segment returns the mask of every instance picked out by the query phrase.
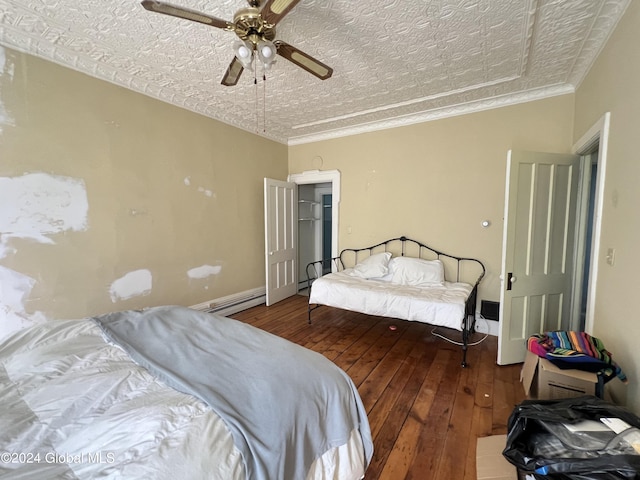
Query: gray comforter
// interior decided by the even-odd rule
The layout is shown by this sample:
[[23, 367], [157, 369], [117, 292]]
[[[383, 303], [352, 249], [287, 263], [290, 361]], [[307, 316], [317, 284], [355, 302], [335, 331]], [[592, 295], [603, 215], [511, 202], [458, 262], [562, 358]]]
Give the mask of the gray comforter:
[[182, 307], [158, 307], [147, 310], [111, 313], [94, 319], [109, 339], [121, 347], [137, 362], [170, 386], [201, 398], [223, 419], [243, 457], [248, 477], [252, 479], [304, 479], [313, 461], [329, 449], [347, 443], [351, 430], [360, 429], [367, 465], [374, 450], [366, 414], [354, 384], [344, 372], [323, 356], [251, 326], [225, 317], [198, 312]]

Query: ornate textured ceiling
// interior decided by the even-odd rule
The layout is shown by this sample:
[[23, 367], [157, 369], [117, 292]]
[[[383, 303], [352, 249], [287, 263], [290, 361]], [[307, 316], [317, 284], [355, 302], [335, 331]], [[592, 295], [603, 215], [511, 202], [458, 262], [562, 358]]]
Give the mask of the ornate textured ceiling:
[[[362, 3], [351, 0], [303, 0], [278, 24], [277, 38], [295, 46], [335, 69], [332, 78], [322, 82], [280, 56], [263, 83], [261, 71], [256, 88], [253, 71], [245, 71], [236, 87], [225, 87], [219, 83], [233, 56], [235, 34], [198, 23], [145, 11], [137, 0], [0, 0], [0, 44], [34, 55], [284, 143], [294, 144], [402, 125], [571, 92], [578, 86], [631, 0], [370, 0]], [[247, 3], [242, 0], [168, 0], [174, 4], [228, 20]]]

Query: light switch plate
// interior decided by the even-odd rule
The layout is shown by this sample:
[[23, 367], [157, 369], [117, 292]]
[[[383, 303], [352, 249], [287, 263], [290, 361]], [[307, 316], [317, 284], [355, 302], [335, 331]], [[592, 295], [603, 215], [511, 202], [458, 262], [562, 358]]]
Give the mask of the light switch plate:
[[608, 265], [613, 266], [615, 262], [615, 249], [613, 248], [608, 248], [606, 256], [606, 261]]

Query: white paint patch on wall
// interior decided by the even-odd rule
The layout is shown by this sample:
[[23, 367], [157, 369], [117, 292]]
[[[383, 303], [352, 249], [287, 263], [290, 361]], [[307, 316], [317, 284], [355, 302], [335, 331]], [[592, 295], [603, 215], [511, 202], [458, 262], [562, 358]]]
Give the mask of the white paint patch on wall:
[[87, 230], [88, 201], [84, 181], [80, 179], [43, 173], [29, 173], [19, 177], [0, 177], [0, 259], [8, 253], [7, 243], [10, 238], [27, 238], [43, 243], [51, 244], [55, 243], [46, 235], [61, 233], [68, 230], [79, 231]]
[[201, 279], [206, 278], [210, 276], [219, 274], [221, 272], [222, 266], [201, 265], [203, 266], [193, 268], [188, 270], [187, 274], [189, 278], [194, 279]]
[[[78, 179], [41, 173], [30, 173], [17, 177], [0, 177], [0, 259], [17, 252], [17, 248], [8, 245], [11, 239], [20, 238], [47, 244], [55, 243], [47, 236], [69, 230], [81, 231], [87, 229], [88, 202], [84, 182]], [[42, 312], [27, 313], [25, 304], [36, 282], [33, 278], [16, 271], [0, 266], [0, 338], [16, 331], [47, 320]], [[0, 73], [6, 73], [4, 51], [0, 48]]]
[[[13, 65], [7, 65], [6, 52], [4, 48], [0, 47], [0, 82], [6, 81], [7, 77], [9, 82], [13, 80], [13, 73], [14, 69]], [[13, 120], [7, 112], [0, 96], [0, 134], [4, 130], [1, 128], [5, 125], [13, 126], [15, 124]], [[0, 94], [2, 93], [2, 89], [0, 89]]]
[[6, 337], [10, 334], [38, 323], [44, 322], [46, 319], [40, 311], [33, 314], [29, 314], [25, 311], [24, 302], [29, 295], [36, 282], [33, 278], [2, 266], [0, 266], [0, 340]]
[[113, 282], [110, 288], [110, 294], [112, 302], [116, 302], [122, 300], [126, 300], [138, 296], [142, 296], [150, 294], [152, 289], [152, 276], [150, 271], [146, 269], [142, 269], [130, 272]]
[[10, 237], [6, 235], [0, 234], [0, 259], [4, 258], [10, 254], [16, 253], [16, 249], [12, 247], [9, 247], [8, 242], [10, 238]]
[[203, 187], [198, 187], [198, 192], [203, 193], [204, 195], [208, 197], [212, 197], [213, 196], [213, 192], [210, 190]]
[[0, 76], [6, 76], [9, 80], [13, 80], [15, 68], [15, 64], [7, 64], [6, 50], [0, 46]]
[[[197, 190], [198, 192], [203, 194], [208, 197], [214, 197], [215, 199], [215, 194], [212, 190], [204, 188], [205, 187], [199, 186], [198, 185]], [[189, 187], [192, 185], [192, 181], [190, 176], [186, 176], [183, 180], [185, 186]]]

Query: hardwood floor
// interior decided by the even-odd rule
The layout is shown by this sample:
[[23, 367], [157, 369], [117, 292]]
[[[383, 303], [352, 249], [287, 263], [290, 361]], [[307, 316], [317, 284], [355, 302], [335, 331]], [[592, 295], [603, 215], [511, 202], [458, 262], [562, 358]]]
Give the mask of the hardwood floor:
[[[449, 343], [432, 335], [433, 325], [368, 316], [323, 306], [312, 313], [312, 325], [307, 324], [307, 297], [297, 295], [270, 307], [262, 305], [231, 316], [323, 354], [348, 373], [357, 386], [367, 411], [374, 440], [375, 452], [366, 474], [365, 480], [392, 480], [401, 479], [476, 480], [475, 454], [477, 437], [506, 433], [506, 424], [513, 407], [525, 397], [519, 380], [520, 365], [496, 366], [497, 338], [492, 336], [468, 350], [469, 367], [461, 368], [461, 347]], [[442, 333], [459, 339], [461, 333], [444, 329]], [[479, 333], [472, 341], [483, 338]], [[393, 324], [397, 330], [388, 329]]]

